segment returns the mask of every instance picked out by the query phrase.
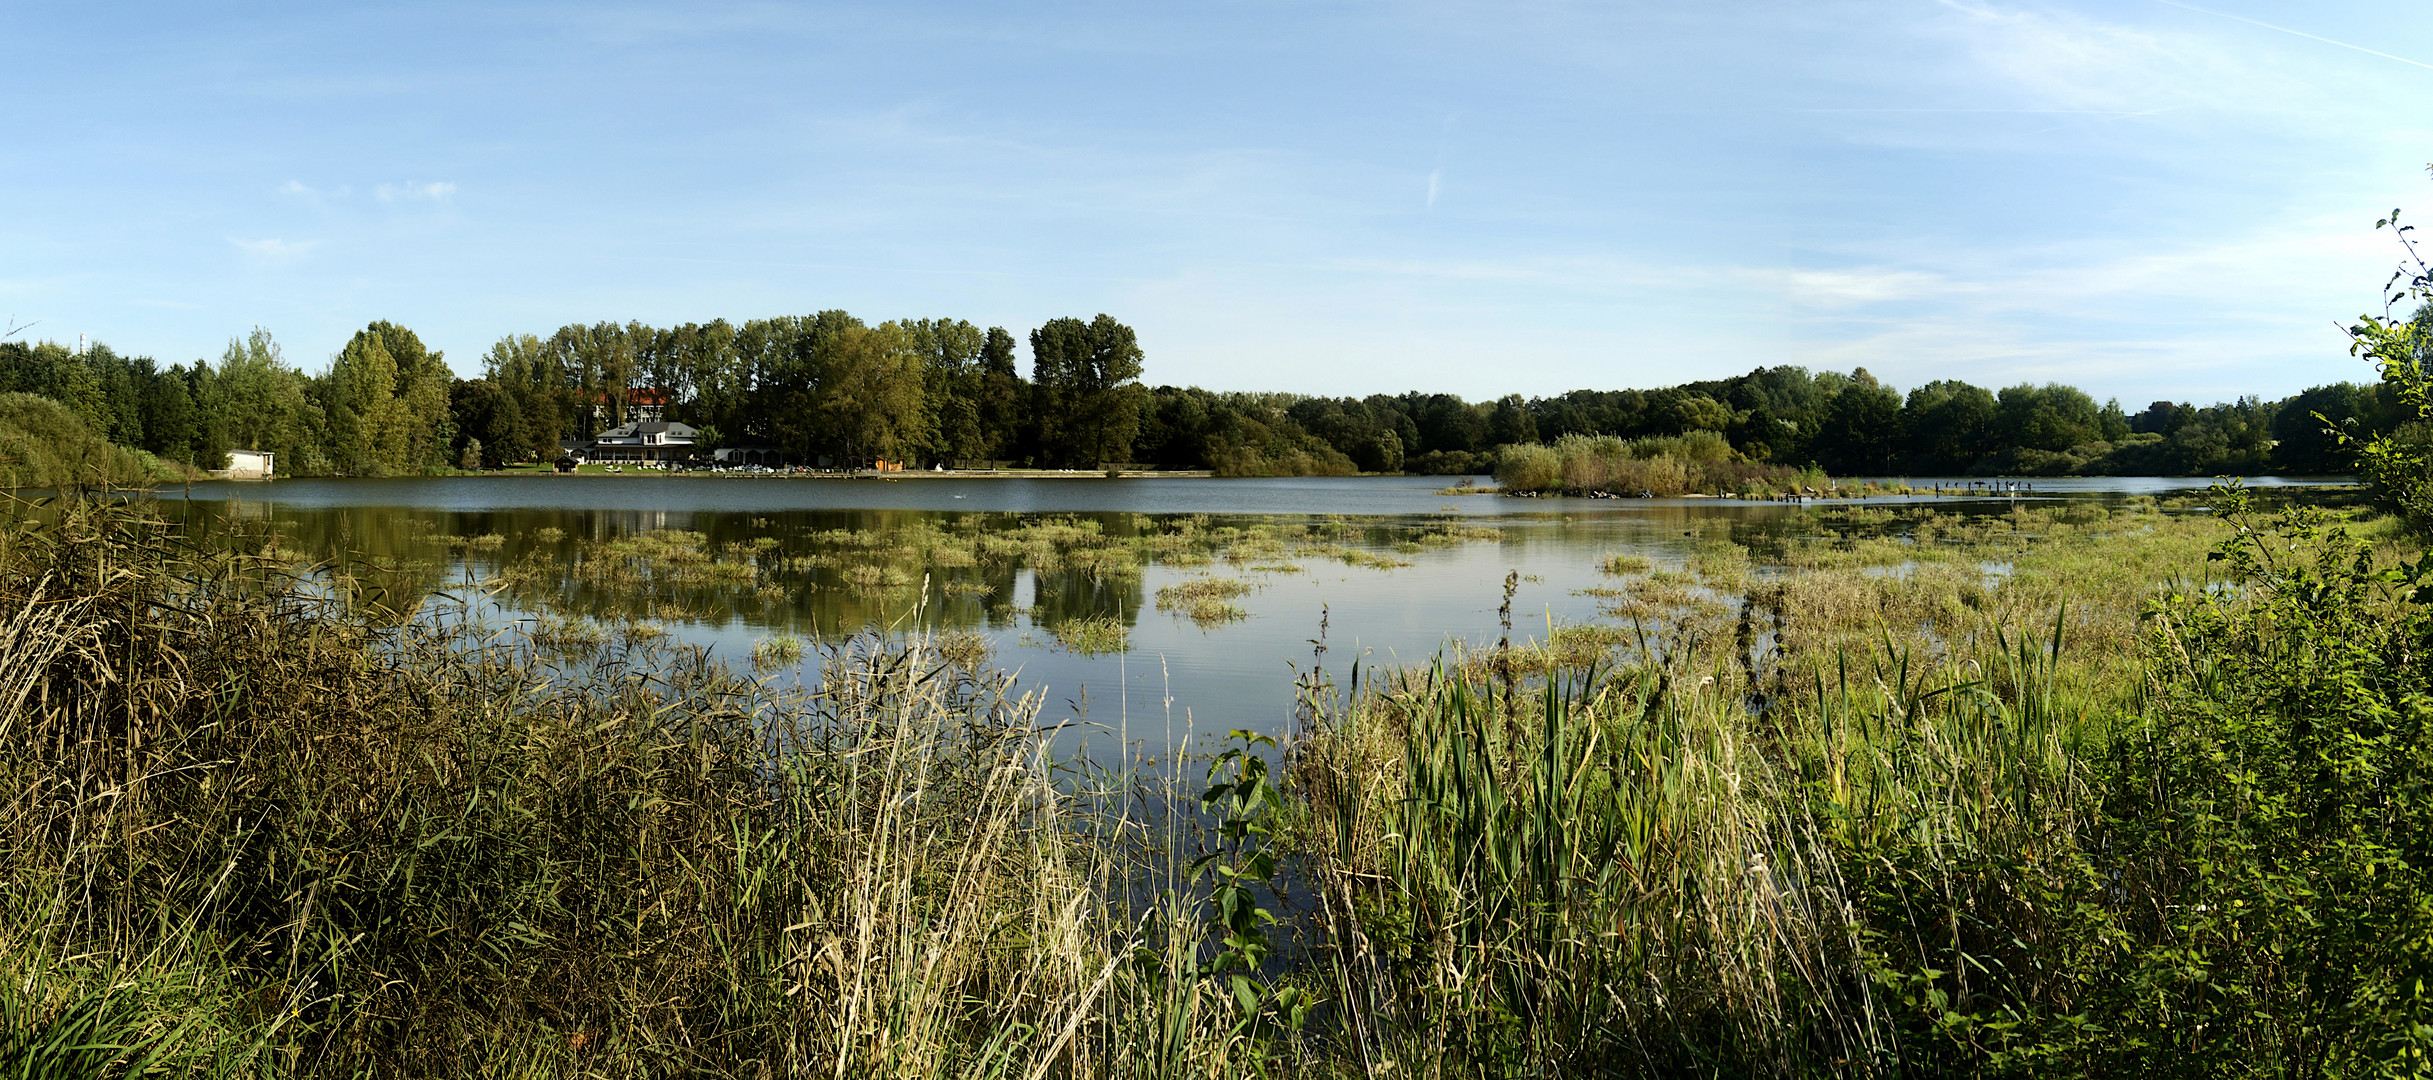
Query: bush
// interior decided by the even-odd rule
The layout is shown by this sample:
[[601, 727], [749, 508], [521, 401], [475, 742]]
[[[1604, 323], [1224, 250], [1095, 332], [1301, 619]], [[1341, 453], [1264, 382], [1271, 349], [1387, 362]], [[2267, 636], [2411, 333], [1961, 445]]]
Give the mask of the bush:
[[1800, 470], [1748, 461], [1714, 431], [1695, 431], [1684, 435], [1625, 440], [1612, 436], [1566, 435], [1552, 445], [1520, 444], [1503, 447], [1496, 460], [1496, 475], [1504, 488], [1511, 491], [1676, 496], [1692, 492], [1730, 493], [1780, 491], [1797, 486], [1807, 476]]
[[108, 486], [140, 486], [173, 482], [197, 475], [144, 452], [118, 447], [97, 435], [60, 403], [33, 394], [0, 393], [0, 489], [29, 487]]

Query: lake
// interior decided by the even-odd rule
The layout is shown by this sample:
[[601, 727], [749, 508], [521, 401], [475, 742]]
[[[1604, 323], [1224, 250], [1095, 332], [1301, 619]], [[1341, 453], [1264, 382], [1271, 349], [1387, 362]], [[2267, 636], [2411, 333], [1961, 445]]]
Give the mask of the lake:
[[[1653, 571], [1681, 570], [1704, 550], [1736, 544], [1759, 574], [1784, 543], [1862, 518], [1897, 531], [1903, 513], [2010, 514], [2017, 507], [2190, 495], [2210, 481], [2173, 478], [2042, 478], [2033, 493], [2007, 497], [1893, 496], [1803, 505], [1706, 499], [1601, 500], [1444, 494], [1448, 478], [811, 479], [642, 475], [473, 477], [211, 483], [159, 493], [164, 511], [268, 523], [286, 550], [339, 564], [401, 608], [459, 582], [497, 589], [493, 613], [665, 635], [747, 664], [756, 645], [788, 636], [829, 642], [875, 627], [972, 635], [1048, 703], [1044, 721], [1085, 720], [1155, 748], [1234, 728], [1280, 731], [1292, 715], [1294, 666], [1308, 666], [1324, 619], [1327, 669], [1342, 676], [1350, 660], [1422, 665], [1457, 641], [1489, 646], [1499, 639], [1507, 576], [1517, 574], [1510, 606], [1515, 640], [1544, 638], [1552, 627], [1616, 622], [1608, 597], [1582, 592], [1614, 582], [1602, 565], [1610, 555], [1642, 558]], [[1161, 589], [1238, 581], [1201, 619], [1158, 607]], [[1092, 623], [1126, 637], [1119, 651], [1089, 653], [1057, 638]]]

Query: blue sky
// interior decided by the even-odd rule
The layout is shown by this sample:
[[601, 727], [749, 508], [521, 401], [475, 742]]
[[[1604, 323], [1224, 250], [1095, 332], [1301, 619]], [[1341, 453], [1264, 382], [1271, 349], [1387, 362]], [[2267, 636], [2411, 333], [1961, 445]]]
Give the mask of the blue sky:
[[209, 356], [258, 323], [310, 370], [373, 318], [408, 324], [467, 374], [497, 337], [607, 319], [667, 324], [845, 308], [867, 319], [955, 316], [1024, 333], [1049, 317], [1109, 312], [1140, 331], [1151, 382], [1331, 394], [1426, 389], [1476, 396], [1668, 384], [1779, 363], [1872, 371], [1889, 382], [2064, 380], [2130, 403], [2279, 394], [2372, 372], [2347, 356], [2333, 324], [2370, 308], [2398, 253], [2372, 221], [2396, 205], [2433, 217], [2433, 3], [2137, 3], [1349, 4], [75, 4], [11, 1], [0, 9], [10, 59], [0, 73], [0, 314], [37, 322], [26, 337], [93, 338], [168, 362]]

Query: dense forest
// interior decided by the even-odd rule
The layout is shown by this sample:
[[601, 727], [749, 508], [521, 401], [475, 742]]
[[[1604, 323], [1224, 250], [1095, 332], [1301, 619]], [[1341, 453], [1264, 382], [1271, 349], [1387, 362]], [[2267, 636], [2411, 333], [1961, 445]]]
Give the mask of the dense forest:
[[1839, 475], [2310, 474], [2349, 471], [2355, 464], [2318, 416], [2368, 435], [2393, 430], [2403, 411], [2386, 387], [2340, 382], [2274, 402], [2251, 397], [2205, 406], [2159, 400], [2132, 411], [2059, 383], [1993, 389], [1946, 378], [1901, 391], [1869, 375], [1781, 366], [1659, 389], [1581, 390], [1543, 399], [1510, 395], [1488, 402], [1417, 392], [1346, 399], [1144, 385], [1144, 355], [1133, 329], [1108, 316], [1055, 319], [1029, 333], [1030, 375], [1020, 373], [1014, 335], [961, 320], [902, 320], [873, 325], [834, 309], [809, 316], [659, 327], [606, 323], [501, 339], [482, 357], [480, 378], [462, 379], [409, 329], [383, 321], [364, 327], [316, 374], [289, 363], [267, 330], [231, 343], [216, 364], [165, 365], [95, 344], [79, 352], [55, 343], [0, 342], [0, 390], [52, 399], [108, 442], [185, 466], [219, 468], [231, 447], [276, 451], [283, 475], [386, 475], [506, 466], [557, 458], [560, 445], [624, 421], [646, 403], [702, 430], [706, 446], [767, 446], [799, 459], [1092, 468], [1110, 462], [1241, 475], [1389, 473], [1464, 474], [1492, 471], [1504, 447], [1555, 442], [1569, 435], [1722, 439], [1741, 460], [1818, 467]]

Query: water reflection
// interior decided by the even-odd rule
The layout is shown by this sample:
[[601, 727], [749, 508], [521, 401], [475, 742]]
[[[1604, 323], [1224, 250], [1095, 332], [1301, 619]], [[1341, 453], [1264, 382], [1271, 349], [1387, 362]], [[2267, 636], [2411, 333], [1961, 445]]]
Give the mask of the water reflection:
[[[473, 583], [499, 613], [601, 625], [603, 633], [665, 632], [742, 663], [759, 643], [782, 635], [831, 640], [870, 627], [975, 632], [1064, 718], [1084, 717], [1138, 737], [1179, 742], [1189, 730], [1279, 726], [1292, 709], [1291, 664], [1307, 662], [1324, 617], [1334, 660], [1423, 662], [1453, 640], [1497, 641], [1505, 575], [1517, 571], [1514, 637], [1554, 640], [1562, 629], [1685, 617], [1724, 619], [1742, 594], [1798, 567], [1896, 565], [1933, 557], [1933, 548], [2032, 536], [2154, 498], [2113, 491], [2039, 500], [1900, 498], [1822, 507], [1712, 500], [1522, 500], [1437, 495], [1434, 480], [1294, 481], [1240, 487], [1205, 481], [1044, 481], [1148, 493], [1167, 513], [1108, 508], [1030, 513], [1004, 504], [1085, 502], [1097, 496], [1002, 493], [956, 501], [949, 486], [608, 480], [538, 506], [501, 506], [500, 485], [548, 493], [548, 481], [472, 479], [223, 486], [230, 498], [161, 501], [165, 515], [254, 525], [266, 551], [319, 563], [350, 596], [400, 612]], [[1088, 619], [1113, 619], [1127, 629], [1128, 649], [1103, 657], [1058, 647], [1054, 629]], [[1152, 602], [1161, 589], [1227, 593], [1215, 617], [1195, 619], [1186, 603], [1161, 613]], [[862, 491], [903, 493], [940, 506], [797, 505]], [[1284, 503], [1315, 508], [1304, 514], [1260, 513], [1243, 508]], [[605, 505], [616, 496], [653, 505]]]

